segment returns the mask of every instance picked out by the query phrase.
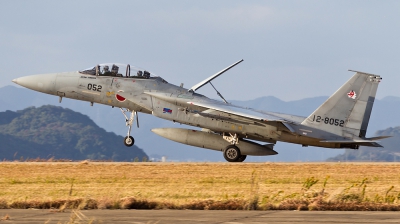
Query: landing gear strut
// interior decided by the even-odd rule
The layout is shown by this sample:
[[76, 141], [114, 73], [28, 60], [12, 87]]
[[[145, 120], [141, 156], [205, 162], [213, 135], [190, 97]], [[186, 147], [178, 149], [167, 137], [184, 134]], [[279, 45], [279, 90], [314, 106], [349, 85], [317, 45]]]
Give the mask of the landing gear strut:
[[[129, 147], [133, 146], [135, 141], [133, 137], [131, 136], [130, 135], [131, 130], [135, 115], [136, 117], [136, 121], [138, 129], [139, 127], [138, 115], [136, 111], [132, 111], [128, 109], [123, 110], [125, 109], [120, 108], [121, 112], [122, 112], [126, 119], [126, 126], [128, 126], [128, 130], [127, 135], [124, 139], [124, 144], [128, 147]], [[130, 112], [130, 118], [127, 117], [126, 112]]]
[[239, 144], [239, 140], [238, 137], [236, 133], [234, 134], [229, 133], [229, 137], [227, 134], [226, 136], [224, 132], [223, 134], [223, 139], [229, 142], [233, 145]]

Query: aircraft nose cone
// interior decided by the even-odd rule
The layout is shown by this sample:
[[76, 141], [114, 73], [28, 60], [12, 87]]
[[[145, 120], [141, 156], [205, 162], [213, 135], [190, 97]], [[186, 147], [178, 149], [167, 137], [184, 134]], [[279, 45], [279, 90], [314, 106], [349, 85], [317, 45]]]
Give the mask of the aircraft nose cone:
[[22, 77], [12, 80], [15, 83], [21, 86], [31, 89], [36, 90], [38, 86], [38, 81], [36, 77], [34, 76], [24, 76], [26, 77]]
[[36, 75], [20, 77], [11, 81], [19, 85], [33, 90], [42, 92], [46, 93], [50, 93], [54, 88], [55, 78], [56, 80], [56, 75], [54, 74], [44, 74], [40, 75]]

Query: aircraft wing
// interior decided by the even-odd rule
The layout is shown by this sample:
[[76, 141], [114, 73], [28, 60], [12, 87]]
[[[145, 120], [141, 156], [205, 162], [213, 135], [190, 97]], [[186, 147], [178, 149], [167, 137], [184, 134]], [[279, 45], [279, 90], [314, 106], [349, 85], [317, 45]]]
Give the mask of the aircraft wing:
[[145, 94], [149, 95], [162, 100], [175, 104], [178, 98], [181, 103], [185, 103], [205, 108], [205, 111], [194, 112], [200, 116], [211, 117], [217, 119], [232, 121], [240, 123], [244, 123], [258, 125], [264, 125], [269, 122], [281, 122], [291, 133], [296, 131], [291, 127], [290, 123], [296, 123], [296, 121], [291, 119], [287, 119], [283, 117], [277, 116], [276, 114], [263, 112], [230, 104], [226, 104], [218, 101], [207, 100], [203, 101], [189, 101], [183, 97], [172, 97], [170, 93], [154, 92], [145, 92]]
[[259, 122], [263, 123], [272, 121], [285, 122], [286, 120], [280, 117], [270, 114], [261, 112], [246, 108], [233, 105], [229, 104], [216, 103], [210, 102], [188, 102], [188, 104], [199, 106], [205, 108], [210, 109], [212, 110], [207, 110], [201, 113], [202, 114], [208, 113], [206, 112], [214, 110], [217, 111], [238, 116], [247, 120], [251, 120], [253, 122]]
[[[218, 102], [188, 102], [188, 104], [194, 105], [210, 109], [199, 113], [202, 117], [207, 111], [211, 111], [213, 110], [222, 112], [227, 114], [229, 116], [222, 117], [222, 119], [228, 119], [235, 120], [235, 122], [243, 122], [243, 120], [256, 125], [261, 125], [265, 124], [269, 122], [279, 122], [287, 128], [289, 132], [296, 132], [290, 124], [294, 122], [272, 114], [238, 106], [230, 104], [226, 104]], [[229, 115], [234, 115], [242, 119], [235, 119], [230, 117]]]

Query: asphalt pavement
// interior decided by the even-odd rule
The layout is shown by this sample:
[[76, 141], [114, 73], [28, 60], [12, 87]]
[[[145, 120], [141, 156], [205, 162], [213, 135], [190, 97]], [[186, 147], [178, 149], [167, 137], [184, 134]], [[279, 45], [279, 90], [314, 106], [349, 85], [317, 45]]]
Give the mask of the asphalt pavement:
[[345, 211], [337, 212], [339, 211], [237, 211], [183, 210], [68, 210], [61, 212], [54, 210], [20, 209], [4, 209], [0, 211], [0, 223], [99, 223], [142, 223], [147, 224], [182, 223], [214, 223], [229, 224], [250, 223], [254, 224], [259, 223], [322, 223], [326, 224], [333, 223], [400, 223], [400, 212], [385, 212], [367, 211], [363, 212]]

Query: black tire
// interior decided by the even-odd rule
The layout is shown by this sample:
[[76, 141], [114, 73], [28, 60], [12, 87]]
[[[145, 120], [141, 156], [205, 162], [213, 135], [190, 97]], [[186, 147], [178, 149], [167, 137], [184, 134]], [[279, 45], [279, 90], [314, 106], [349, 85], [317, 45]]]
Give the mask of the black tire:
[[243, 162], [247, 157], [247, 155], [241, 155], [238, 160], [237, 162]]
[[230, 145], [228, 146], [227, 146], [223, 153], [225, 159], [229, 162], [238, 162], [238, 161], [241, 156], [241, 154], [239, 148], [234, 145]]
[[126, 136], [124, 139], [124, 144], [128, 147], [129, 147], [133, 146], [135, 141], [133, 137], [131, 136]]

